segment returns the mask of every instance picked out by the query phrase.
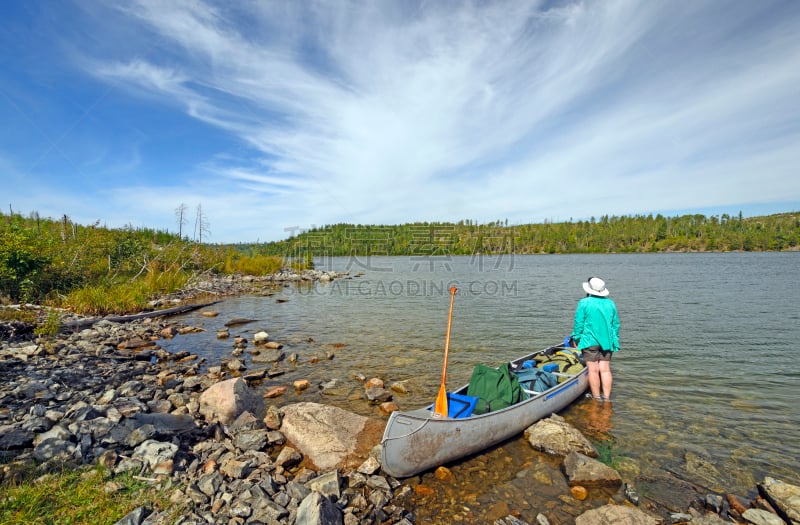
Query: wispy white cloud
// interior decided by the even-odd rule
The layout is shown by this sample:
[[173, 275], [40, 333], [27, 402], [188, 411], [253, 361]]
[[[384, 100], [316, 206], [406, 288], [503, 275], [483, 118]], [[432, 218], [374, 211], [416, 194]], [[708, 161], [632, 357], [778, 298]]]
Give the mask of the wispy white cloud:
[[[181, 185], [156, 191], [168, 197], [148, 200], [148, 213], [170, 216], [178, 193], [207, 207], [222, 241], [285, 236], [283, 228], [336, 222], [393, 223], [410, 221], [508, 218], [512, 222], [766, 203], [800, 203], [800, 186], [795, 181], [796, 152], [800, 150], [800, 31], [800, 7], [790, 2], [753, 3], [632, 1], [363, 2], [351, 1], [224, 3], [133, 0], [120, 2], [103, 18], [131, 37], [100, 53], [84, 48], [77, 63], [97, 79], [181, 112], [240, 141], [241, 148], [210, 150], [205, 161], [185, 168], [182, 179], [196, 181], [190, 192]], [[129, 195], [146, 195], [147, 188], [122, 186], [108, 194], [116, 204]]]

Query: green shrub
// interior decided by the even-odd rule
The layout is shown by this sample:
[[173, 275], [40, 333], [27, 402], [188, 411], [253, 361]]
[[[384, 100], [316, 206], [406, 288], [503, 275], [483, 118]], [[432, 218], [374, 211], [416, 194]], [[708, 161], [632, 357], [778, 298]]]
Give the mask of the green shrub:
[[40, 324], [34, 328], [34, 334], [46, 337], [52, 337], [58, 334], [61, 328], [61, 322], [59, 312], [49, 311], [43, 323]]

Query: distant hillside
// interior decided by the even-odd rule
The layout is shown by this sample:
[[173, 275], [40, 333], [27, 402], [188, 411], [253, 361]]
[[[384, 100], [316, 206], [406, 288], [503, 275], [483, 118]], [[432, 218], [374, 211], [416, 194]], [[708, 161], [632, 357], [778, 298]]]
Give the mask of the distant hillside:
[[604, 216], [586, 221], [546, 222], [539, 224], [510, 225], [500, 221], [478, 224], [468, 220], [455, 223], [433, 223], [423, 222], [389, 226], [352, 224], [335, 224], [309, 230], [282, 241], [258, 245], [237, 245], [239, 250], [297, 258], [357, 255], [465, 255], [475, 254], [614, 253], [688, 251], [782, 251], [797, 250], [800, 245], [800, 213], [793, 212], [766, 216], [746, 218], [724, 214], [719, 216], [687, 215], [673, 217], [655, 216]]

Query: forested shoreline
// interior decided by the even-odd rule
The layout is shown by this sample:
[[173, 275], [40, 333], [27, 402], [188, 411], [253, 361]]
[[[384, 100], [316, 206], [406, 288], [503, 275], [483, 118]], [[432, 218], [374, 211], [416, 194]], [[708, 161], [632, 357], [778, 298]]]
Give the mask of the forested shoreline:
[[550, 222], [535, 224], [509, 225], [507, 221], [496, 221], [485, 224], [479, 224], [468, 220], [455, 223], [421, 222], [397, 225], [334, 224], [302, 231], [286, 240], [259, 245], [237, 245], [243, 251], [256, 250], [265, 254], [295, 258], [327, 256], [368, 255], [418, 255], [531, 254], [580, 253], [632, 253], [694, 251], [791, 251], [800, 248], [800, 212], [791, 212], [772, 215], [748, 218], [723, 214], [719, 216], [689, 215], [666, 217], [661, 215], [633, 216], [604, 216], [586, 221]]
[[288, 266], [298, 269], [311, 267], [313, 257], [366, 255], [415, 256], [495, 254], [630, 253], [690, 251], [795, 251], [800, 249], [800, 211], [758, 217], [686, 215], [671, 217], [658, 216], [605, 216], [588, 220], [514, 225], [502, 220], [481, 224], [468, 220], [456, 222], [420, 222], [397, 225], [334, 224], [298, 232], [285, 240], [267, 243], [214, 244], [190, 239], [168, 231], [145, 228], [107, 228], [99, 224], [79, 225], [65, 215], [59, 219], [42, 218], [35, 212], [27, 216], [18, 213], [0, 214], [0, 300], [44, 303], [91, 314], [131, 312], [145, 306], [148, 300], [181, 288], [192, 278], [202, 273], [267, 275]]

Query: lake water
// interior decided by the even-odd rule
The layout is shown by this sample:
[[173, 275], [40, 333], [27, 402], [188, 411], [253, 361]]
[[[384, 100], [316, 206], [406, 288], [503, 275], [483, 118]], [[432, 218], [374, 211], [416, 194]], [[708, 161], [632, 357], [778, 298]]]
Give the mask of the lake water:
[[258, 321], [232, 329], [232, 335], [249, 335], [263, 329], [299, 358], [298, 365], [282, 364], [287, 373], [264, 385], [285, 384], [304, 377], [315, 383], [337, 379], [340, 386], [327, 396], [314, 389], [299, 394], [290, 390], [279, 402], [318, 401], [340, 405], [362, 414], [380, 417], [376, 408], [367, 404], [355, 374], [404, 382], [410, 393], [393, 399], [404, 410], [432, 403], [439, 386], [449, 303], [449, 286], [457, 286], [446, 383], [451, 391], [468, 381], [473, 365], [479, 362], [495, 365], [526, 352], [560, 342], [571, 332], [575, 304], [584, 294], [580, 284], [592, 275], [604, 278], [621, 316], [621, 350], [613, 358], [614, 383], [613, 402], [599, 414], [589, 400], [580, 400], [562, 414], [599, 444], [612, 452], [626, 479], [645, 480], [664, 470], [713, 490], [747, 494], [767, 475], [800, 485], [800, 363], [800, 306], [800, 253], [749, 253], [546, 255], [487, 257], [372, 257], [332, 258], [316, 261], [317, 269], [347, 271], [351, 277], [324, 284], [285, 286], [269, 297], [233, 297], [213, 307], [222, 314], [210, 320], [196, 312], [182, 317], [184, 323], [204, 326], [207, 331], [162, 342], [171, 351], [185, 349], [205, 357], [211, 365], [231, 355], [232, 340], [217, 340], [214, 332], [232, 317], [247, 317]]

